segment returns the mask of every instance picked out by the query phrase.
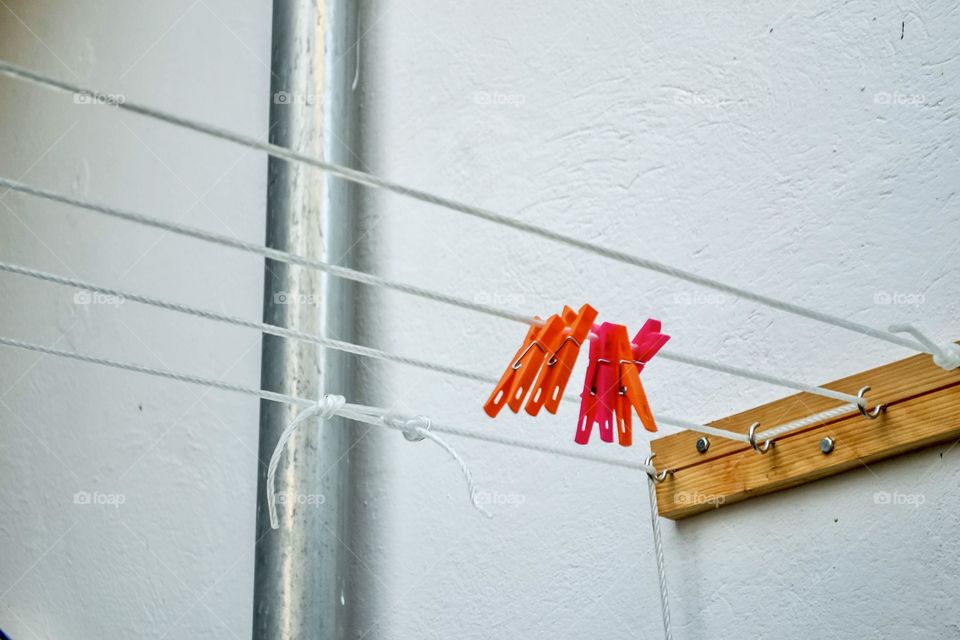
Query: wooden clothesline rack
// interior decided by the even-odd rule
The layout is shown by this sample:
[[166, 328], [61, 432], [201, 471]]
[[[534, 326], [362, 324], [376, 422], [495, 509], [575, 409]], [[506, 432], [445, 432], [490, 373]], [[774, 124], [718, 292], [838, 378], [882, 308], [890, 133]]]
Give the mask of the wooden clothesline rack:
[[[747, 443], [717, 438], [707, 439], [707, 448], [697, 442], [705, 436], [693, 431], [685, 431], [651, 441], [657, 468], [672, 471], [656, 488], [660, 515], [675, 521], [755, 497], [797, 486], [888, 458], [960, 437], [960, 369], [947, 371], [933, 363], [929, 355], [921, 354], [822, 385], [827, 388], [852, 393], [865, 386], [871, 386], [870, 398], [885, 405], [885, 410], [876, 420], [867, 420], [857, 412], [831, 418], [780, 436], [766, 453], [758, 453]], [[746, 434], [751, 424], [774, 425], [798, 419], [829, 409], [837, 404], [832, 399], [801, 392], [711, 423], [709, 425]]]

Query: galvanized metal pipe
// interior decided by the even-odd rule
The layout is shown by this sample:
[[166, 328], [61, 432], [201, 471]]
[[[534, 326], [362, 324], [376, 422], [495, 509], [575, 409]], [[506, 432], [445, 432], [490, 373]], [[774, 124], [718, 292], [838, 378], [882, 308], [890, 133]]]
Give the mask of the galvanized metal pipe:
[[[341, 541], [349, 540], [351, 428], [338, 420], [318, 428], [316, 423], [305, 426], [291, 439], [277, 475], [279, 530], [270, 530], [265, 498], [266, 465], [260, 465], [255, 560], [253, 639], [278, 640], [326, 640], [346, 637], [351, 600], [346, 578], [346, 549]], [[337, 163], [354, 165], [358, 138], [356, 101], [352, 87], [356, 68], [357, 4], [349, 0], [274, 0], [270, 121], [270, 142]], [[301, 164], [270, 157], [268, 168], [267, 246], [349, 266], [355, 234], [355, 187]], [[324, 277], [319, 272], [267, 260], [265, 267], [264, 322], [352, 342], [352, 284]], [[303, 397], [318, 397], [322, 392], [341, 393], [352, 399], [350, 362], [345, 354], [322, 351], [319, 346], [263, 335], [261, 388]], [[297, 409], [276, 403], [261, 403], [259, 458], [268, 461], [281, 431], [295, 416]]]

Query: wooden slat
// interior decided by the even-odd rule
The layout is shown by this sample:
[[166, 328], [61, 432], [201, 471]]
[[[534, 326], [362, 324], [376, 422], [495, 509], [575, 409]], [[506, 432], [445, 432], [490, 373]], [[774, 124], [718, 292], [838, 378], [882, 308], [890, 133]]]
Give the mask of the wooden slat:
[[[710, 451], [700, 455], [694, 446], [699, 434], [688, 431], [655, 440], [650, 444], [656, 456], [656, 468], [675, 470], [675, 475], [657, 486], [660, 511], [665, 518], [680, 519], [723, 505], [804, 483], [873, 461], [960, 436], [960, 370], [945, 371], [932, 363], [929, 355], [920, 355], [854, 375], [824, 386], [851, 393], [868, 384], [874, 389], [867, 395], [870, 401], [888, 404], [888, 411], [876, 421], [868, 421], [857, 414], [851, 414], [781, 436], [769, 454], [759, 455], [743, 443], [712, 437]], [[753, 421], [761, 422], [761, 430], [813, 414], [838, 405], [836, 401], [808, 394], [797, 394], [710, 424], [744, 434]], [[819, 452], [819, 441], [828, 434], [837, 441], [836, 450], [827, 456]]]

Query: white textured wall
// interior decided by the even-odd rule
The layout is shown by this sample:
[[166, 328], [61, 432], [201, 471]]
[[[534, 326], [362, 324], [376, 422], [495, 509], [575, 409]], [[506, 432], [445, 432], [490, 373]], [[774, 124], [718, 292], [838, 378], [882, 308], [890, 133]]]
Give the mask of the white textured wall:
[[[15, 640], [78, 638], [248, 638], [251, 623], [258, 403], [253, 399], [3, 348], [0, 365], [0, 626]], [[72, 2], [5, 0], [0, 5], [0, 57], [21, 65], [260, 137], [265, 135], [268, 108], [270, 3], [217, 0], [162, 2]], [[73, 98], [0, 76], [0, 175], [255, 241], [264, 238], [265, 157], [102, 107], [73, 104]], [[141, 291], [254, 319], [261, 315], [263, 260], [11, 193], [0, 193], [0, 259]], [[45, 344], [255, 385], [259, 382], [260, 339], [255, 333], [213, 325], [130, 303], [121, 306], [73, 304], [74, 291], [0, 273], [0, 333]], [[75, 491], [123, 496], [120, 507], [73, 504]]]
[[[363, 90], [367, 168], [386, 176], [879, 327], [895, 320], [916, 319], [935, 336], [956, 339], [958, 213], [958, 17], [951, 2], [873, 8], [872, 4], [718, 5], [478, 2], [458, 5], [406, 0], [366, 3]], [[252, 400], [2, 349], [0, 373], [0, 625], [15, 637], [248, 637], [250, 616], [257, 404]], [[455, 465], [435, 446], [374, 432], [355, 450], [366, 470], [358, 499], [354, 601], [357, 638], [656, 638], [660, 627], [644, 479], [632, 473], [451, 438], [494, 503], [491, 522], [471, 510]], [[676, 638], [952, 638], [957, 636], [959, 450], [941, 447], [664, 527]], [[636, 326], [649, 315], [663, 319], [679, 350], [811, 381], [825, 381], [908, 354], [879, 342], [791, 317], [393, 196], [370, 197], [363, 253], [371, 270], [403, 280], [539, 314], [590, 301], [608, 319]], [[268, 108], [269, 6], [268, 2], [62, 3], [5, 0], [0, 9], [0, 57], [262, 137]], [[0, 77], [0, 173], [250, 239], [262, 239], [265, 158]], [[0, 198], [0, 251], [5, 259], [256, 318], [260, 313], [260, 261], [11, 194]], [[259, 373], [257, 336], [138, 307], [76, 306], [68, 291], [0, 274], [0, 333], [256, 385]], [[498, 375], [522, 334], [522, 327], [394, 294], [366, 298], [365, 343]], [[400, 367], [375, 366], [360, 396], [464, 425], [558, 444], [572, 440], [575, 408], [557, 417], [489, 420], [479, 410], [488, 388]], [[645, 374], [654, 409], [696, 420], [715, 418], [780, 396], [782, 391], [658, 361]], [[120, 508], [73, 505], [76, 490], [123, 494]], [[924, 497], [920, 508], [874, 505], [877, 489]], [[877, 305], [882, 293], [923, 298], [920, 305]], [[642, 441], [625, 455], [646, 455]]]
[[[918, 320], [935, 337], [958, 338], [960, 217], [957, 206], [960, 15], [955, 3], [746, 3], [480, 2], [449, 4], [413, 0], [370, 3], [365, 23], [371, 27], [362, 78], [367, 109], [364, 159], [378, 173], [552, 228], [879, 327], [898, 320]], [[523, 504], [492, 507], [497, 518], [487, 522], [469, 507], [456, 467], [438, 448], [388, 434], [378, 441], [385, 463], [370, 476], [366, 512], [377, 528], [358, 550], [367, 568], [370, 638], [656, 638], [661, 631], [645, 483], [637, 474], [457, 440], [483, 490]], [[663, 525], [676, 638], [953, 638], [959, 635], [957, 534], [960, 449], [940, 447], [675, 524]], [[589, 301], [606, 318], [636, 327], [649, 315], [663, 320], [677, 350], [818, 383], [909, 355], [902, 349], [687, 285], [395, 196], [373, 200], [369, 258], [376, 269], [392, 277], [541, 314]], [[522, 337], [523, 327], [390, 294], [371, 300], [368, 340], [379, 346], [499, 374]], [[554, 442], [572, 441], [577, 408], [552, 417], [487, 420], [480, 410], [489, 388], [390, 366], [378, 378], [382, 401], [488, 431]], [[659, 360], [644, 373], [654, 409], [693, 420], [711, 420], [785, 394], [780, 390]], [[921, 508], [874, 505], [877, 490], [923, 495]], [[874, 304], [881, 293], [923, 296], [920, 306]], [[647, 448], [642, 441], [628, 455], [641, 459]], [[590, 450], [615, 453], [598, 442]]]

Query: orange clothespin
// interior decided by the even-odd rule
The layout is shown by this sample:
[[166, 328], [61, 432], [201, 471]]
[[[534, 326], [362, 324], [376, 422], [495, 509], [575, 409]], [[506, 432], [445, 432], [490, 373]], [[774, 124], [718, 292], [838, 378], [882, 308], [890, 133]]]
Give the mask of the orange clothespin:
[[517, 370], [526, 355], [534, 345], [536, 337], [540, 330], [538, 326], [531, 326], [513, 360], [501, 377], [488, 400], [484, 405], [484, 411], [491, 417], [495, 417], [506, 403], [508, 394], [512, 386], [513, 381], [517, 374]]
[[636, 411], [645, 429], [651, 432], [657, 432], [657, 427], [644, 390], [639, 375], [645, 365], [669, 339], [670, 336], [660, 333], [661, 324], [658, 320], [648, 319], [631, 343], [627, 343], [627, 330], [623, 327], [614, 333], [616, 343], [618, 374], [618, 392], [616, 414], [618, 441], [621, 446], [630, 446], [632, 442], [632, 409]]
[[556, 352], [563, 338], [564, 321], [559, 315], [552, 315], [542, 327], [532, 326], [510, 366], [505, 371], [484, 407], [485, 412], [491, 417], [495, 417], [506, 403], [514, 413], [519, 411], [535, 377], [541, 369], [548, 356]]
[[546, 365], [540, 371], [538, 378], [531, 390], [531, 396], [525, 407], [528, 414], [536, 416], [544, 405], [549, 412], [555, 415], [575, 364], [581, 347], [589, 334], [597, 315], [597, 310], [585, 303], [577, 313], [565, 305], [563, 312], [564, 329], [562, 341], [547, 360]]

